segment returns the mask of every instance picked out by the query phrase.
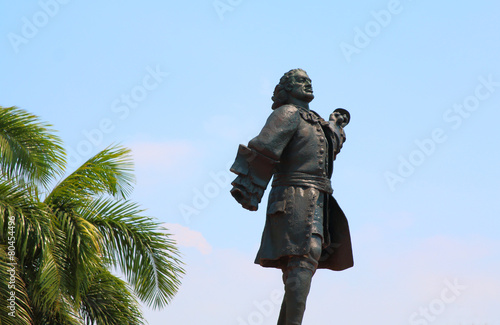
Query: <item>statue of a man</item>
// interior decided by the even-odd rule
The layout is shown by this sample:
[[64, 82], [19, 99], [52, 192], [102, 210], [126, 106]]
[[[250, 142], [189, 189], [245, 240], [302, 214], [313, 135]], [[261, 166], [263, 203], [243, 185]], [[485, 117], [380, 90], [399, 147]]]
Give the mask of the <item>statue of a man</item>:
[[343, 128], [350, 121], [350, 115], [345, 109], [337, 109], [330, 116], [329, 121], [325, 121], [315, 112], [309, 109], [309, 104], [314, 98], [310, 79], [303, 69], [294, 69], [284, 74], [274, 91], [272, 112], [259, 135], [252, 139], [247, 146], [240, 145], [236, 159], [230, 170], [238, 175], [232, 184], [231, 194], [246, 209], [255, 211], [272, 176], [274, 176], [268, 202], [266, 221], [261, 243], [255, 262], [262, 266], [282, 269], [285, 292], [278, 323], [284, 325], [301, 325], [312, 277], [318, 267], [334, 270], [343, 270], [353, 265], [351, 242], [347, 220], [332, 194], [331, 179], [334, 161], [346, 139]]

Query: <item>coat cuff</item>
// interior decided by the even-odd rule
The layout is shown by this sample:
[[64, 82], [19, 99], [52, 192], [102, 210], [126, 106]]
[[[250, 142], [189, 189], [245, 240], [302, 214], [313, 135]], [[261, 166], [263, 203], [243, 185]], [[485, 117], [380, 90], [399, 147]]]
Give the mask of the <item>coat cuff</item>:
[[239, 176], [232, 182], [233, 188], [230, 192], [237, 201], [246, 209], [253, 211], [257, 210], [265, 190], [274, 172], [274, 166], [279, 162], [261, 154], [254, 150], [243, 145], [240, 145], [238, 151], [235, 161], [229, 170]]

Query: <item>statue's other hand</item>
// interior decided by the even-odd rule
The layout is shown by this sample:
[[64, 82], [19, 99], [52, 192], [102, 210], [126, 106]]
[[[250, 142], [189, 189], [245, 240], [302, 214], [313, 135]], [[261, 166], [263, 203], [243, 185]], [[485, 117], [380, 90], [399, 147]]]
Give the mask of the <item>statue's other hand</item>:
[[333, 123], [339, 126], [343, 126], [341, 125], [344, 124], [344, 115], [337, 111], [335, 111], [331, 114], [330, 115], [329, 120], [333, 122], [335, 122]]

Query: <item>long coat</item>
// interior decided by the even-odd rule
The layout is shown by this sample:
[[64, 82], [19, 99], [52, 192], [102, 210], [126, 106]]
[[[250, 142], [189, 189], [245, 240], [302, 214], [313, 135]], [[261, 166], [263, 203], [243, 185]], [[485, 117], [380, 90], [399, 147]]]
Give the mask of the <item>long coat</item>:
[[[333, 162], [346, 138], [343, 130], [331, 122], [324, 121], [317, 113], [295, 105], [283, 105], [273, 111], [259, 135], [250, 141], [247, 148], [252, 152], [251, 158], [242, 159], [240, 153], [231, 170], [239, 175], [233, 184], [232, 194], [247, 209], [256, 210], [256, 204], [248, 204], [249, 200], [244, 197], [263, 193], [262, 187], [266, 187], [271, 175], [274, 175], [273, 186], [269, 196], [265, 226], [260, 247], [255, 262], [265, 267], [285, 267], [287, 258], [292, 255], [304, 255], [309, 252], [312, 233], [313, 215], [319, 195], [324, 195], [323, 218], [323, 234], [324, 244], [321, 258], [318, 267], [336, 270], [342, 270], [353, 266], [352, 248], [347, 220], [343, 212], [332, 195], [330, 180], [333, 170]], [[242, 188], [248, 189], [248, 187], [260, 189], [245, 192]]]

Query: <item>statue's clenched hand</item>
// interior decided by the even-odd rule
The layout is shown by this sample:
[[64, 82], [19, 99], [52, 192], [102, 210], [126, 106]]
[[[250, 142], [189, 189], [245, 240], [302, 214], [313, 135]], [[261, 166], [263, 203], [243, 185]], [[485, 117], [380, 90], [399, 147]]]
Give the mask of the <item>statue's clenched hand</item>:
[[350, 117], [348, 111], [344, 109], [337, 109], [331, 114], [330, 115], [329, 120], [335, 124], [337, 126], [343, 128], [349, 123]]

